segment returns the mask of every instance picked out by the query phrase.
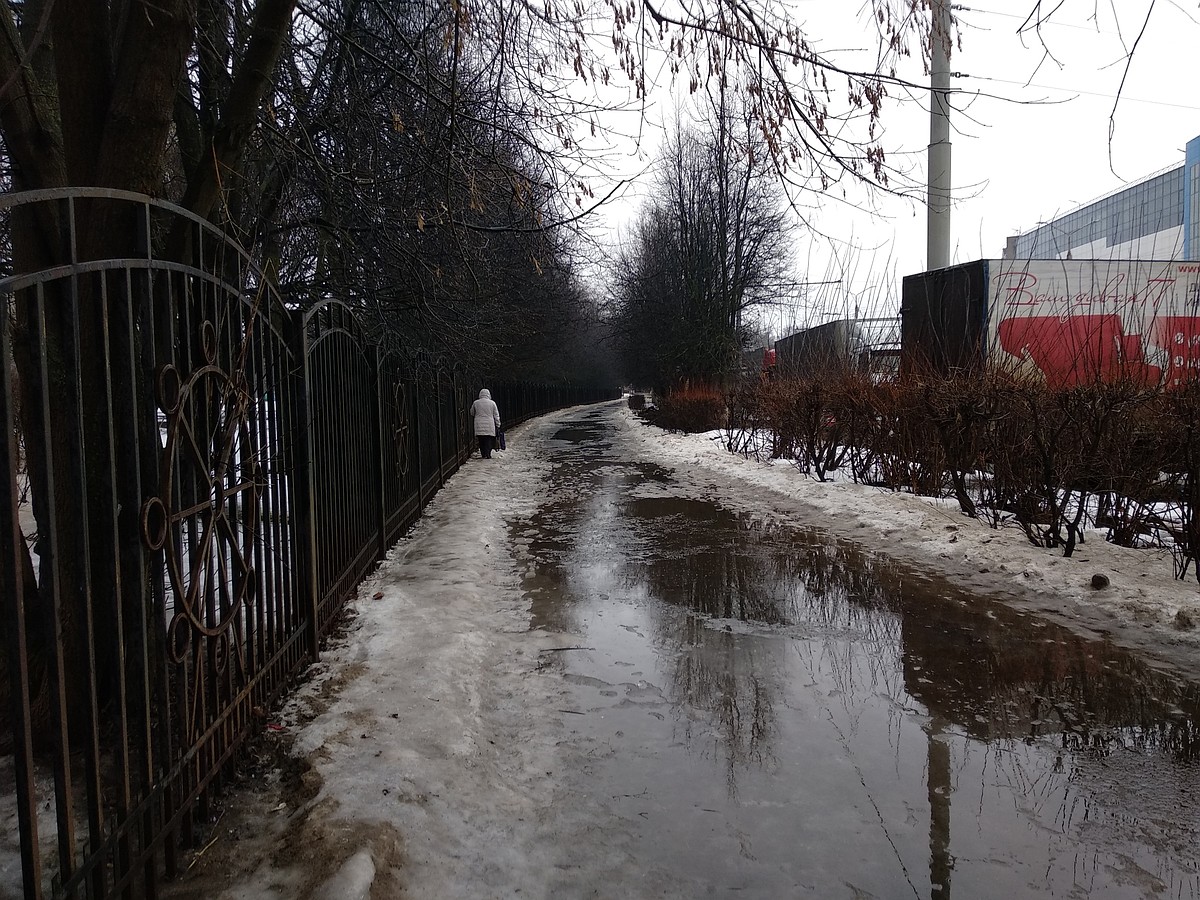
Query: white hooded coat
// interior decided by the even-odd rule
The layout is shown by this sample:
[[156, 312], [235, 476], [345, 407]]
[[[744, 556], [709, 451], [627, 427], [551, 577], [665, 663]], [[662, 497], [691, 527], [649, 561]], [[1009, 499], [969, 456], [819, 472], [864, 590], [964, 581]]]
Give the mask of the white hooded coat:
[[479, 394], [479, 398], [473, 402], [470, 411], [473, 421], [474, 434], [478, 436], [482, 435], [495, 436], [501, 427], [501, 420], [497, 405], [491, 399], [490, 390], [482, 389]]

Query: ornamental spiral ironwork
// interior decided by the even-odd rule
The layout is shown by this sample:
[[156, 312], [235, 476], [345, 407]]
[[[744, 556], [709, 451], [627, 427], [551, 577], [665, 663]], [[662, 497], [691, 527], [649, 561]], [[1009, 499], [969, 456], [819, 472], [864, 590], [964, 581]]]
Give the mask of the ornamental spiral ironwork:
[[[161, 495], [147, 499], [142, 508], [142, 538], [150, 549], [163, 551], [175, 608], [168, 625], [168, 652], [176, 664], [185, 662], [189, 648], [211, 639], [216, 672], [224, 673], [231, 659], [241, 660], [234, 628], [243, 608], [253, 605], [257, 580], [252, 560], [259, 513], [261, 477], [248, 417], [251, 403], [243, 372], [229, 373], [216, 364], [217, 336], [213, 324], [207, 320], [200, 327], [200, 344], [205, 363], [185, 378], [173, 364], [159, 370], [156, 388], [158, 404], [167, 422], [161, 473]], [[203, 654], [193, 653], [197, 667]]]
[[402, 381], [396, 383], [393, 387], [393, 396], [395, 429], [393, 437], [396, 450], [396, 468], [398, 476], [402, 480], [408, 475], [411, 464], [409, 444], [409, 435], [410, 429], [407, 385]]
[[467, 400], [467, 394], [465, 386], [455, 377], [454, 393], [455, 413], [458, 423], [458, 434], [468, 439], [473, 436], [469, 412], [470, 405]]

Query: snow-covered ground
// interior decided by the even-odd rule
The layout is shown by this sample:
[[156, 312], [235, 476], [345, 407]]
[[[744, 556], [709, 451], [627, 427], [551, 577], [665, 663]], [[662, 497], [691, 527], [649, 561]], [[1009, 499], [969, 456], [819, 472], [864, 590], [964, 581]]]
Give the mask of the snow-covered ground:
[[[286, 792], [277, 782], [255, 802], [234, 803], [213, 834], [219, 839], [169, 897], [409, 897], [428, 898], [679, 896], [678, 889], [628, 865], [628, 834], [607, 821], [588, 796], [572, 791], [563, 773], [587, 771], [589, 752], [604, 752], [567, 739], [572, 710], [564, 709], [568, 689], [545, 660], [574, 643], [572, 635], [529, 630], [528, 601], [522, 597], [520, 555], [511, 543], [510, 521], [532, 514], [547, 497], [548, 442], [569, 411], [527, 423], [509, 432], [509, 450], [488, 461], [472, 458], [436, 496], [423, 517], [358, 593], [353, 620], [275, 721], [311, 770], [300, 777], [307, 790]], [[778, 522], [820, 528], [961, 584], [1129, 646], [1166, 665], [1177, 664], [1192, 676], [1200, 636], [1176, 625], [1178, 612], [1200, 623], [1197, 584], [1174, 581], [1168, 553], [1113, 547], [1094, 534], [1072, 559], [1030, 546], [1019, 529], [992, 530], [945, 504], [847, 483], [817, 484], [788, 465], [750, 461], [724, 452], [717, 435], [673, 435], [645, 425], [620, 404], [609, 407], [626, 453], [670, 470], [688, 493]], [[1111, 582], [1099, 591], [1090, 586], [1095, 573]]]

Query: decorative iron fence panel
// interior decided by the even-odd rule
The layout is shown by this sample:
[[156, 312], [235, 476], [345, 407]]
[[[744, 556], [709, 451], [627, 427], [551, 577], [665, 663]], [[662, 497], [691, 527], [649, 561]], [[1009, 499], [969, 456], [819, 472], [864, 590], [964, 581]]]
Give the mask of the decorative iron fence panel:
[[[378, 352], [348, 303], [331, 300], [304, 314], [286, 307], [241, 248], [210, 224], [168, 204], [123, 192], [79, 189], [0, 196], [0, 292], [6, 307], [0, 322], [1, 499], [7, 512], [0, 527], [0, 753], [13, 753], [25, 897], [155, 897], [160, 882], [178, 872], [181, 852], [194, 845], [239, 747], [262, 728], [265, 713], [318, 653], [319, 642], [357, 585], [473, 449], [467, 409], [478, 388], [464, 372]], [[608, 391], [498, 384], [493, 387], [507, 426], [557, 406], [612, 398]]]
[[380, 406], [382, 470], [384, 474], [383, 497], [383, 547], [389, 547], [417, 517], [421, 510], [418, 414], [419, 405], [418, 384], [413, 366], [392, 352], [380, 361]]
[[441, 456], [440, 460], [441, 478], [443, 483], [458, 467], [466, 457], [465, 446], [465, 425], [464, 404], [468, 403], [462, 382], [464, 378], [458, 370], [442, 372], [438, 380], [438, 413]]
[[382, 482], [378, 406], [379, 390], [376, 348], [366, 337], [351, 308], [338, 301], [328, 301], [306, 312], [303, 321], [304, 344], [303, 365], [308, 404], [305, 427], [309, 465], [310, 517], [315, 555], [313, 565], [318, 631], [325, 632], [335, 617], [343, 601], [380, 556], [383, 527], [379, 514]]
[[417, 423], [420, 442], [418, 454], [420, 477], [420, 493], [423, 498], [430, 496], [442, 485], [442, 426], [441, 421], [442, 411], [440, 401], [442, 375], [429, 361], [422, 359], [418, 361], [417, 375], [418, 395]]
[[[6, 676], [12, 719], [27, 896], [152, 895], [160, 875], [174, 871], [177, 846], [190, 840], [194, 811], [201, 811], [259, 707], [269, 705], [306, 657], [295, 636], [299, 619], [292, 561], [295, 533], [291, 517], [288, 398], [295, 361], [278, 327], [283, 309], [240, 249], [205, 221], [141, 196], [108, 191], [48, 191], [0, 198], [8, 220], [3, 351], [8, 492], [29, 491], [31, 506], [10, 501], [11, 524], [4, 537]], [[187, 249], [173, 260], [155, 255], [156, 235]], [[52, 823], [36, 816], [47, 807], [56, 812]]]

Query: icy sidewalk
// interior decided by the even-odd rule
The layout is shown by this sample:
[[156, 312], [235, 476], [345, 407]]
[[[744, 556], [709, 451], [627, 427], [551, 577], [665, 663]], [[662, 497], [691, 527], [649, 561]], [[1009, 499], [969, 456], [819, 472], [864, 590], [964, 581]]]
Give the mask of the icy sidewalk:
[[[539, 651], [569, 643], [569, 637], [528, 630], [528, 603], [522, 600], [516, 563], [509, 552], [506, 518], [533, 512], [543, 498], [548, 462], [543, 450], [562, 413], [511, 430], [508, 450], [486, 461], [474, 456], [435, 497], [412, 532], [392, 550], [373, 578], [360, 587], [353, 623], [324, 653], [312, 676], [283, 710], [278, 721], [296, 737], [292, 752], [310, 761], [318, 788], [302, 809], [279, 809], [275, 816], [291, 820], [286, 827], [267, 822], [260, 837], [243, 837], [237, 855], [265, 857], [264, 864], [219, 895], [228, 898], [358, 896], [444, 898], [552, 896], [551, 881], [564, 887], [558, 858], [564, 833], [586, 826], [579, 798], [556, 805], [562, 716], [555, 710], [560, 681], [537, 672]], [[595, 862], [571, 865], [581, 888], [615, 861], [580, 847]]]

